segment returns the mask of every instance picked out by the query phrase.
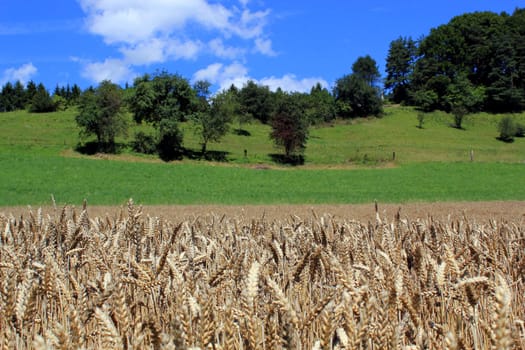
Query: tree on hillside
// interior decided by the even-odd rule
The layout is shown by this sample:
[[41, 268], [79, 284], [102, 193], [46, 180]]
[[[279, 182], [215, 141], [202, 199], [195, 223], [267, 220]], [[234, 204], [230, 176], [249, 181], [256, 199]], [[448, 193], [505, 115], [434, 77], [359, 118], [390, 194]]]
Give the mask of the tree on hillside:
[[309, 95], [306, 95], [306, 108], [305, 112], [310, 124], [315, 124], [332, 121], [336, 116], [336, 107], [335, 100], [333, 96], [328, 90], [329, 89], [323, 88], [318, 82], [311, 90]]
[[211, 99], [209, 103], [206, 101], [205, 108], [201, 109], [193, 115], [193, 121], [195, 125], [195, 132], [200, 137], [202, 149], [201, 150], [203, 156], [207, 155], [206, 154], [208, 142], [219, 142], [222, 137], [227, 133], [235, 111], [235, 102], [231, 100], [231, 96], [226, 92], [220, 92]]
[[242, 88], [239, 93], [239, 98], [241, 113], [245, 114], [248, 118], [252, 117], [266, 124], [269, 120], [272, 114], [272, 94], [270, 90], [267, 86], [261, 86], [250, 80]]
[[360, 57], [353, 63], [352, 68], [352, 72], [354, 76], [366, 82], [370, 87], [375, 87], [380, 78], [380, 73], [377, 65], [375, 60], [371, 56], [367, 55], [365, 57]]
[[25, 92], [25, 106], [27, 107], [30, 103], [37, 91], [37, 86], [34, 81], [30, 80], [26, 85]]
[[102, 82], [96, 89], [87, 89], [81, 96], [79, 103], [79, 113], [76, 118], [76, 122], [82, 129], [81, 133], [84, 135], [95, 135], [97, 139], [97, 150], [103, 152], [112, 153], [116, 152], [115, 141], [116, 136], [121, 135], [125, 135], [127, 131], [127, 125], [125, 117], [121, 110], [123, 103], [120, 88], [116, 85], [107, 80]]
[[2, 88], [1, 92], [0, 93], [0, 111], [5, 112], [7, 112], [15, 110], [14, 91], [14, 90], [13, 86], [11, 82], [7, 82]]
[[379, 78], [379, 72], [376, 63], [369, 55], [365, 57], [359, 57], [353, 65], [353, 73], [345, 76], [337, 80], [333, 93], [339, 108], [339, 114], [344, 117], [364, 117], [372, 115], [379, 116], [382, 112], [382, 102], [379, 88], [375, 85]]
[[388, 54], [386, 61], [386, 70], [387, 76], [385, 80], [385, 90], [391, 91], [392, 99], [395, 103], [409, 102], [409, 90], [415, 63], [417, 59], [417, 43], [411, 38], [404, 38], [400, 37], [390, 43]]
[[479, 105], [483, 109], [498, 112], [522, 111], [525, 106], [525, 9], [516, 9], [513, 14], [485, 12], [468, 13], [453, 18], [447, 23], [431, 30], [429, 35], [420, 40], [417, 61], [412, 75], [409, 98], [418, 106], [425, 110], [437, 109], [451, 111], [449, 93], [452, 85], [457, 84], [458, 77], [465, 77], [473, 87], [484, 89], [483, 100]]
[[337, 80], [333, 92], [338, 110], [339, 115], [343, 117], [365, 117], [371, 115], [380, 115], [382, 111], [382, 103], [379, 89], [376, 85], [379, 80], [380, 76], [379, 70], [375, 61], [369, 55], [362, 57], [358, 57], [352, 66], [352, 74], [346, 75]]
[[182, 143], [183, 139], [183, 135], [179, 127], [179, 123], [174, 119], [165, 118], [161, 120], [157, 125], [159, 134], [158, 146], [157, 146], [160, 158], [166, 161], [168, 161], [181, 158], [181, 155], [183, 150]]
[[30, 112], [39, 113], [44, 113], [56, 111], [56, 107], [49, 93], [45, 87], [41, 82], [37, 87], [35, 93], [32, 98], [30, 102], [30, 109], [29, 107]]
[[306, 146], [306, 142], [308, 138], [308, 122], [304, 116], [304, 112], [299, 102], [293, 95], [285, 94], [279, 100], [277, 104], [275, 113], [271, 120], [271, 124], [272, 130], [269, 137], [273, 139], [276, 145], [284, 148], [285, 156], [285, 161], [292, 161], [294, 156], [303, 152]]
[[151, 123], [155, 126], [163, 119], [173, 119], [180, 122], [188, 119], [198, 106], [196, 93], [187, 80], [179, 75], [173, 75], [166, 72], [160, 72], [152, 78], [147, 74], [136, 79], [134, 83], [135, 92], [129, 101], [130, 109], [134, 115], [134, 119], [139, 123], [143, 121]]
[[16, 110], [21, 110], [25, 108], [26, 102], [26, 96], [25, 89], [23, 85], [20, 81], [16, 81], [14, 85], [14, 106]]
[[151, 124], [157, 130], [158, 148], [159, 154], [163, 160], [169, 160], [179, 158], [182, 152], [182, 145], [183, 135], [178, 125], [180, 122], [192, 119], [193, 114], [198, 112], [199, 108], [203, 106], [203, 100], [199, 99], [194, 88], [192, 88], [187, 80], [178, 75], [173, 75], [166, 72], [160, 72], [153, 76], [146, 74], [136, 79], [128, 100], [129, 109], [133, 114], [134, 119], [137, 123], [146, 122]]

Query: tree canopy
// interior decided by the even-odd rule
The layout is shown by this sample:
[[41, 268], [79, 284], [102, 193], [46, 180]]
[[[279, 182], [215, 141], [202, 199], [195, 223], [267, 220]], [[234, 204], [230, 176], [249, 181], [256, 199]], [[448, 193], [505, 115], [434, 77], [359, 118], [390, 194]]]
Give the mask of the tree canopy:
[[127, 123], [121, 110], [122, 106], [121, 88], [109, 81], [103, 81], [95, 90], [88, 89], [81, 95], [78, 108], [79, 112], [76, 118], [76, 122], [82, 129], [83, 135], [95, 135], [97, 139], [97, 150], [103, 152], [107, 152], [111, 153], [115, 152], [115, 137], [119, 135], [125, 135], [127, 130]]
[[300, 103], [296, 96], [288, 94], [282, 94], [278, 100], [275, 112], [272, 118], [271, 123], [272, 130], [270, 136], [274, 141], [276, 145], [284, 148], [286, 160], [291, 160], [294, 155], [302, 153], [306, 147], [306, 142], [308, 138], [308, 122], [304, 116], [304, 112]]
[[409, 39], [400, 38], [391, 42], [387, 60], [387, 76], [385, 82], [385, 88], [392, 93], [392, 101], [416, 105], [425, 110], [439, 109], [449, 111], [454, 107], [451, 102], [460, 90], [468, 95], [467, 99], [476, 101], [465, 102], [463, 107], [469, 112], [484, 110], [495, 112], [506, 112], [521, 111], [525, 109], [525, 9], [517, 9], [511, 16], [505, 13], [477, 12], [464, 14], [453, 18], [448, 23], [432, 29], [428, 35], [422, 38], [416, 43]]

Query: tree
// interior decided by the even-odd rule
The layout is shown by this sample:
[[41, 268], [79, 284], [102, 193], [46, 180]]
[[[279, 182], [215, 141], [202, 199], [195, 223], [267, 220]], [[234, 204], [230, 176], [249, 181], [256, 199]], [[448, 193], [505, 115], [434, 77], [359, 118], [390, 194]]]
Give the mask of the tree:
[[0, 111], [8, 112], [11, 111], [15, 110], [14, 94], [14, 90], [13, 86], [11, 82], [7, 82], [2, 88], [2, 90], [0, 94]]
[[26, 98], [25, 89], [23, 85], [20, 81], [16, 81], [14, 85], [14, 92], [13, 90], [14, 96], [14, 108], [17, 110], [21, 110], [25, 108], [25, 100]]
[[366, 82], [369, 86], [374, 87], [380, 78], [380, 73], [375, 60], [371, 56], [367, 55], [363, 57], [359, 57], [352, 66], [352, 71], [355, 76], [360, 79]]
[[[368, 84], [368, 82], [353, 74], [344, 76], [336, 81], [336, 85], [334, 89], [334, 94], [340, 110], [340, 112], [343, 116], [358, 117], [366, 117], [372, 115], [379, 116], [382, 112], [382, 103], [378, 89]], [[343, 107], [347, 110], [342, 110]], [[346, 115], [342, 113], [349, 113]]]
[[0, 95], [0, 111], [11, 111], [20, 110], [25, 108], [26, 99], [26, 95], [24, 87], [20, 81], [16, 81], [14, 85], [10, 82], [7, 82], [2, 88]]
[[178, 126], [179, 123], [174, 119], [167, 118], [162, 120], [158, 123], [159, 137], [158, 150], [160, 158], [166, 161], [168, 161], [180, 158], [182, 153], [182, 147], [183, 135]]
[[449, 85], [447, 89], [447, 93], [444, 98], [448, 105], [448, 110], [450, 110], [454, 117], [454, 127], [462, 130], [462, 121], [467, 114], [480, 110], [484, 99], [485, 91], [484, 87], [475, 87], [464, 74], [460, 74], [454, 78], [454, 82]]
[[311, 90], [309, 95], [307, 95], [306, 110], [305, 112], [310, 123], [311, 124], [317, 124], [323, 122], [329, 122], [336, 118], [336, 106], [335, 101], [333, 96], [327, 89], [322, 87], [320, 83], [317, 83]]
[[25, 92], [26, 90], [25, 97], [25, 106], [27, 107], [30, 103], [37, 91], [37, 87], [34, 81], [30, 80], [26, 85], [26, 87]]
[[476, 112], [481, 110], [485, 99], [485, 88], [482, 86], [474, 86], [465, 74], [461, 73], [454, 77], [453, 81], [448, 85], [446, 94], [444, 99], [448, 105], [448, 110], [453, 110], [454, 108], [461, 107], [468, 113]]
[[284, 148], [286, 160], [290, 161], [295, 153], [302, 153], [306, 146], [306, 142], [308, 138], [308, 122], [304, 116], [304, 112], [298, 102], [298, 100], [291, 95], [286, 94], [279, 99], [275, 113], [272, 118], [271, 123], [272, 130], [269, 137], [274, 140], [275, 144]]
[[157, 130], [159, 143], [158, 148], [160, 157], [165, 160], [169, 160], [179, 158], [182, 153], [182, 145], [183, 135], [178, 126], [178, 123], [192, 118], [204, 105], [202, 100], [197, 97], [196, 90], [192, 88], [187, 80], [178, 75], [172, 75], [165, 72], [160, 72], [152, 77], [147, 74], [135, 79], [133, 91], [130, 95], [128, 102], [130, 110], [133, 114], [134, 119], [138, 124], [144, 121], [152, 124]]
[[390, 43], [389, 51], [386, 62], [386, 70], [387, 76], [385, 80], [385, 89], [392, 92], [392, 99], [395, 103], [410, 102], [409, 90], [415, 63], [417, 59], [417, 43], [411, 38], [404, 38], [400, 37]]
[[95, 135], [97, 139], [97, 151], [112, 153], [116, 152], [115, 141], [116, 136], [121, 135], [125, 135], [127, 131], [127, 125], [125, 117], [121, 110], [123, 103], [120, 88], [116, 85], [107, 80], [100, 83], [100, 84], [95, 90], [87, 89], [81, 96], [79, 106], [79, 113], [76, 118], [76, 122], [82, 129], [81, 133], [85, 135]]
[[195, 112], [198, 106], [196, 93], [187, 80], [178, 75], [172, 75], [165, 72], [160, 72], [151, 79], [149, 75], [145, 75], [136, 79], [134, 83], [135, 91], [129, 102], [130, 108], [134, 115], [134, 119], [139, 123], [143, 121], [151, 123], [155, 126], [163, 119], [173, 119], [177, 121], [185, 121]]
[[352, 66], [353, 71], [352, 74], [346, 75], [336, 81], [333, 93], [340, 112], [345, 117], [365, 117], [371, 115], [379, 116], [382, 112], [382, 102], [379, 88], [374, 85], [380, 77], [375, 61], [369, 56], [359, 57]]
[[210, 104], [204, 109], [195, 114], [193, 118], [195, 126], [196, 126], [195, 131], [200, 137], [202, 149], [201, 150], [203, 156], [207, 155], [206, 154], [208, 142], [219, 142], [222, 137], [228, 132], [232, 117], [235, 111], [235, 104], [230, 100], [230, 96], [225, 92], [220, 92], [212, 98]]
[[267, 86], [260, 86], [250, 80], [242, 88], [239, 93], [239, 100], [241, 108], [241, 112], [249, 117], [251, 116], [265, 124], [268, 122], [272, 114], [272, 94]]
[[71, 89], [71, 95], [70, 100], [72, 104], [76, 104], [82, 93], [82, 91], [80, 87], [76, 84], [75, 83]]
[[31, 99], [30, 112], [39, 113], [44, 113], [56, 111], [56, 107], [49, 93], [45, 87], [41, 82], [37, 87], [36, 92]]

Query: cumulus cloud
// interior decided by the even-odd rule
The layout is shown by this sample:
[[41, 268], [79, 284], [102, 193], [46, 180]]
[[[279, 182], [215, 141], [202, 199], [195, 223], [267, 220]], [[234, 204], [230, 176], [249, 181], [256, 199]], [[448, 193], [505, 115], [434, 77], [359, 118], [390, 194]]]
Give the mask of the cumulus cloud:
[[212, 39], [208, 44], [211, 51], [214, 55], [220, 58], [233, 59], [237, 59], [245, 54], [245, 50], [241, 48], [230, 46], [226, 46], [220, 38]]
[[102, 62], [85, 62], [81, 75], [94, 82], [100, 82], [104, 80], [110, 80], [115, 83], [122, 83], [130, 81], [136, 75], [130, 68], [126, 62], [118, 59], [107, 59]]
[[328, 83], [324, 79], [316, 77], [312, 77], [300, 79], [293, 74], [286, 74], [280, 78], [276, 77], [270, 77], [261, 79], [260, 82], [263, 85], [268, 86], [270, 90], [274, 91], [280, 88], [285, 91], [292, 92], [309, 92], [313, 86], [319, 83], [324, 87], [328, 87]]
[[233, 15], [231, 11], [222, 5], [218, 4], [211, 4], [204, 0], [173, 0], [169, 1], [163, 0], [151, 0], [147, 1], [139, 0], [80, 0], [81, 7], [88, 16], [87, 21], [88, 28], [91, 32], [102, 36], [107, 43], [119, 43], [123, 42], [134, 44], [144, 40], [147, 40], [160, 34], [166, 35], [182, 29], [189, 22], [193, 21], [207, 28], [226, 30], [231, 25], [230, 20]]
[[309, 92], [313, 86], [319, 83], [324, 87], [329, 87], [328, 83], [324, 79], [320, 78], [312, 77], [300, 79], [293, 74], [286, 74], [281, 77], [267, 77], [258, 80], [249, 76], [247, 67], [237, 61], [229, 65], [225, 65], [221, 63], [214, 63], [196, 72], [193, 77], [193, 81], [206, 80], [219, 86], [219, 90], [226, 89], [232, 85], [241, 88], [250, 80], [262, 85], [268, 86], [270, 90], [275, 91], [280, 87], [283, 91], [294, 92]]
[[272, 41], [269, 39], [256, 38], [258, 39], [255, 39], [255, 51], [267, 56], [276, 56], [277, 54], [272, 48]]
[[[206, 48], [198, 36], [219, 35], [225, 38], [237, 37], [243, 40], [255, 41], [263, 35], [269, 10], [253, 11], [247, 8], [248, 1], [241, 1], [242, 9], [235, 6], [228, 7], [219, 3], [213, 3], [208, 0], [148, 0], [79, 0], [81, 7], [86, 14], [86, 27], [92, 33], [101, 36], [106, 44], [117, 46], [127, 62], [134, 65], [166, 62], [170, 59], [194, 59]], [[220, 58], [236, 59], [243, 55], [245, 50], [238, 47], [225, 45], [221, 37], [209, 41], [207, 51]]]
[[213, 84], [218, 85], [220, 90], [229, 88], [232, 84], [238, 87], [241, 87], [250, 79], [248, 75], [248, 69], [242, 64], [238, 62], [235, 62], [229, 65], [225, 65], [221, 63], [214, 63], [205, 68], [198, 71], [193, 75], [193, 81], [206, 80]]
[[15, 68], [9, 68], [5, 70], [0, 78], [0, 84], [4, 84], [9, 81], [14, 82], [19, 81], [23, 84], [26, 84], [38, 71], [36, 67], [31, 63], [26, 63], [19, 67]]
[[[248, 52], [272, 56], [276, 53], [272, 50], [271, 41], [264, 32], [270, 10], [253, 10], [249, 8], [253, 4], [248, 0], [241, 0], [237, 3], [228, 3], [206, 0], [78, 0], [82, 9], [86, 15], [85, 22], [86, 29], [91, 33], [100, 36], [107, 45], [116, 47], [122, 56], [117, 59], [107, 59], [101, 62], [94, 62], [88, 59], [78, 60], [83, 67], [83, 76], [97, 83], [101, 79], [110, 79], [115, 82], [125, 80], [134, 74], [131, 67], [163, 63], [173, 60], [195, 60], [204, 54], [211, 55], [219, 59], [234, 61], [220, 67], [218, 75], [222, 77], [221, 81], [238, 81], [239, 75], [233, 76], [229, 72], [232, 68], [239, 67], [236, 61], [245, 59]], [[204, 74], [205, 70], [195, 75]]]
[[166, 39], [152, 38], [134, 45], [127, 45], [120, 48], [120, 52], [124, 55], [125, 60], [128, 64], [135, 65], [144, 65], [163, 62], [167, 61], [169, 59], [195, 59], [203, 49], [204, 45], [199, 41], [190, 41], [192, 40], [183, 41], [176, 39]]

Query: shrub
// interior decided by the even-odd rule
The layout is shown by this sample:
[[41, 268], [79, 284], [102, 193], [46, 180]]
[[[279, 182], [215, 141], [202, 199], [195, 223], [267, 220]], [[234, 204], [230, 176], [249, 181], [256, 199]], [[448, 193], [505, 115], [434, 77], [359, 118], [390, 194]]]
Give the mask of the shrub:
[[517, 131], [516, 124], [513, 119], [509, 116], [504, 116], [500, 121], [498, 125], [498, 130], [500, 134], [499, 138], [501, 141], [508, 142], [512, 142]]
[[176, 159], [181, 158], [182, 151], [182, 147], [183, 135], [179, 128], [176, 120], [172, 119], [162, 119], [159, 124], [159, 132], [160, 134], [158, 148], [159, 155], [163, 160], [167, 161]]
[[152, 154], [156, 153], [157, 149], [157, 144], [155, 139], [152, 135], [148, 135], [141, 131], [135, 134], [135, 139], [131, 143], [132, 150], [138, 153], [148, 154]]
[[518, 137], [524, 137], [525, 135], [525, 125], [520, 123], [516, 123], [516, 127], [515, 136]]
[[468, 112], [466, 108], [464, 106], [458, 105], [460, 106], [456, 106], [452, 107], [452, 113], [454, 118], [454, 122], [453, 127], [457, 128], [458, 129], [463, 129], [463, 128], [462, 124], [464, 119]]
[[417, 115], [418, 124], [418, 128], [422, 129], [423, 127], [425, 116], [425, 114], [421, 112], [420, 111]]

